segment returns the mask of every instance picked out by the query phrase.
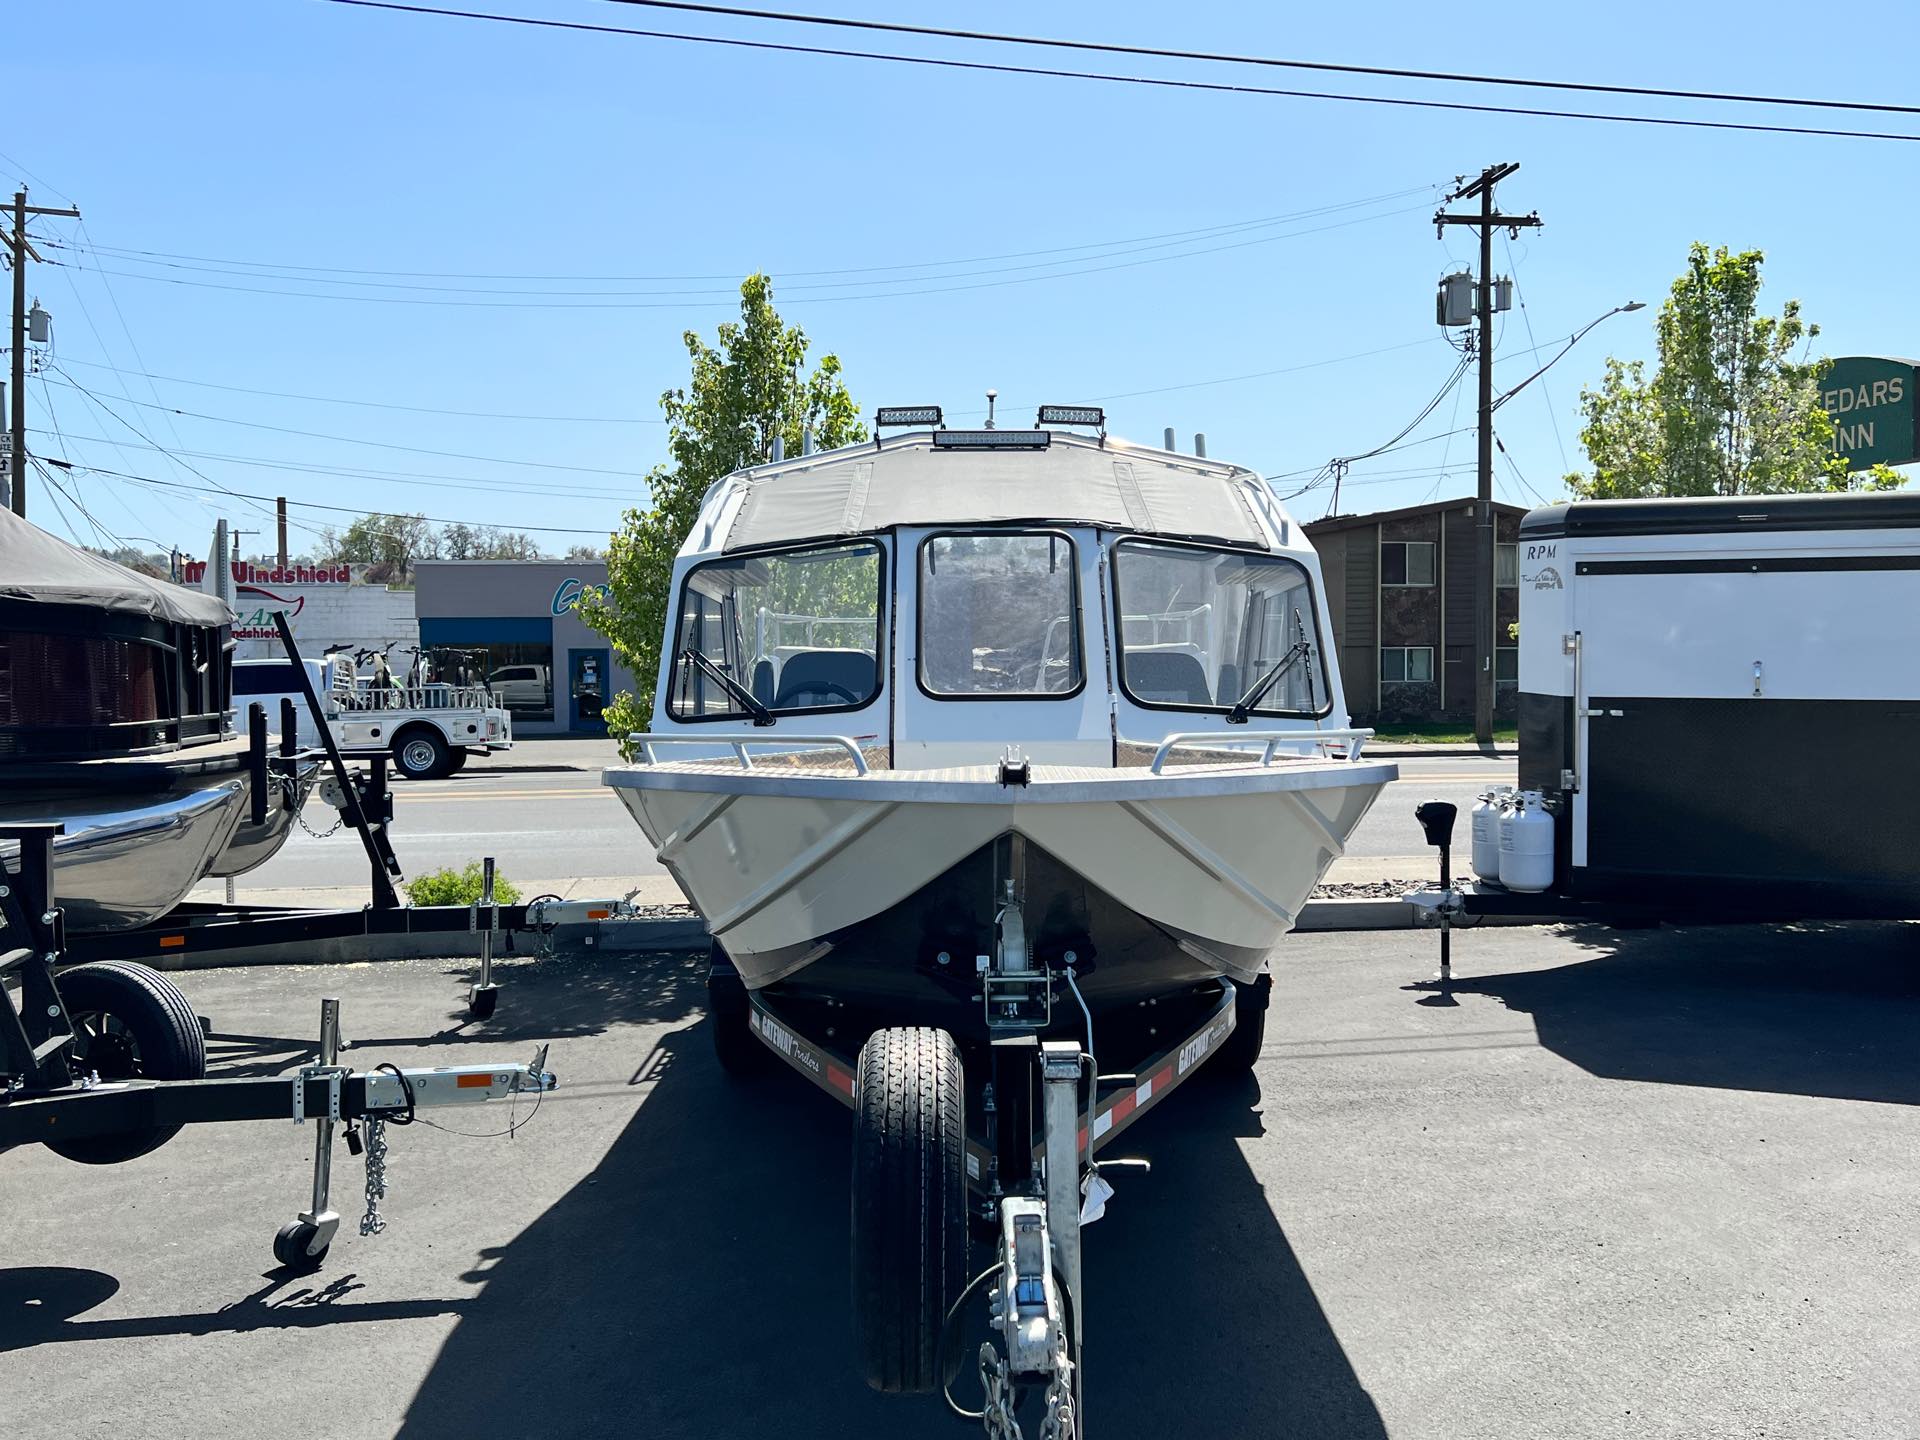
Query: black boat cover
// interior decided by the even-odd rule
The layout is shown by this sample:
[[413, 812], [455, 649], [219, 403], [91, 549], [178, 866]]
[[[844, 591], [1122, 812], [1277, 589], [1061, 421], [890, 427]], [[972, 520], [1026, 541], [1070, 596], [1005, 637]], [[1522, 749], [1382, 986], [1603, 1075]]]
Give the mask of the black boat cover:
[[136, 614], [174, 623], [213, 627], [229, 624], [233, 616], [225, 602], [214, 596], [139, 573], [59, 539], [6, 510], [0, 508], [0, 600], [95, 608]]

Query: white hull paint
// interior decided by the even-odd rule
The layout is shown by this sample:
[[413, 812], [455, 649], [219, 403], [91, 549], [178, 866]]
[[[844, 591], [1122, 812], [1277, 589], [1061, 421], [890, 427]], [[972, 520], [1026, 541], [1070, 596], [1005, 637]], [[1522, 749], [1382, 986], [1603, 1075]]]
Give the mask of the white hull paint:
[[804, 947], [900, 905], [929, 881], [1000, 836], [1015, 832], [1148, 921], [1180, 935], [1223, 972], [1251, 981], [1382, 788], [1396, 776], [1392, 764], [1330, 760], [1192, 767], [1154, 776], [1148, 770], [1034, 766], [1030, 786], [1001, 786], [988, 766], [941, 771], [729, 773], [722, 767], [697, 762], [611, 769], [605, 776], [751, 986], [770, 984], [806, 964]]

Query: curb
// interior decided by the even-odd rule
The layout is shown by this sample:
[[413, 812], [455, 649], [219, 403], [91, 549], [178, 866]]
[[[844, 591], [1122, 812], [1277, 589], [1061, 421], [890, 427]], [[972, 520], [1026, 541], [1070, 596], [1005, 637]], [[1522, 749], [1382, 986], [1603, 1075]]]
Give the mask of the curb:
[[[343, 964], [401, 960], [478, 958], [482, 949], [482, 933], [453, 933], [350, 936], [304, 944], [250, 947], [198, 953], [181, 952], [150, 958], [143, 963], [164, 971], [181, 971], [263, 965]], [[624, 955], [705, 950], [711, 941], [703, 920], [693, 917], [654, 917], [557, 927], [549, 937], [553, 950], [578, 956], [596, 951]], [[1433, 928], [1415, 908], [1398, 899], [1329, 899], [1309, 901], [1300, 911], [1294, 927], [1295, 934]], [[523, 958], [535, 952], [537, 938], [503, 932], [495, 944], [495, 959]], [[1485, 916], [1478, 925], [1535, 925], [1555, 923], [1553, 917]]]

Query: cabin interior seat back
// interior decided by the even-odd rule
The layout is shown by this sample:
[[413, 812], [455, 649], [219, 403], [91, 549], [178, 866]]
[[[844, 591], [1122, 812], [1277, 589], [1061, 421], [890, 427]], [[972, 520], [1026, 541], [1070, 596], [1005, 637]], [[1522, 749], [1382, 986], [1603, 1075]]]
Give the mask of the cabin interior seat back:
[[776, 675], [774, 662], [767, 658], [762, 658], [755, 665], [751, 679], [751, 692], [761, 704], [770, 707], [774, 704], [775, 697]]
[[1196, 656], [1178, 651], [1148, 651], [1129, 653], [1124, 660], [1127, 688], [1136, 699], [1150, 703], [1207, 706], [1213, 703], [1204, 668]]
[[876, 688], [875, 657], [862, 651], [821, 649], [799, 652], [788, 658], [781, 670], [779, 688], [770, 708], [780, 709], [801, 706], [831, 707], [863, 702], [872, 696]]

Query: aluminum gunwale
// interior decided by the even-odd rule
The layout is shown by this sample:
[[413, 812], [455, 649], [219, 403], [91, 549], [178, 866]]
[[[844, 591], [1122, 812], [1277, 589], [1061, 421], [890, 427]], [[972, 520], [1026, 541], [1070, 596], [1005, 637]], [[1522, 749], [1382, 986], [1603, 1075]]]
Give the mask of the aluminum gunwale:
[[602, 783], [615, 790], [665, 790], [761, 796], [772, 798], [853, 799], [882, 804], [951, 804], [1019, 807], [1040, 804], [1118, 803], [1125, 800], [1206, 798], [1390, 784], [1399, 777], [1395, 762], [1305, 759], [1296, 765], [1226, 764], [1188, 767], [1156, 775], [1142, 768], [1118, 769], [1096, 778], [1049, 778], [1048, 770], [1068, 767], [1033, 766], [1031, 782], [1026, 787], [1001, 785], [994, 766], [964, 766], [980, 778], [956, 778], [951, 771], [876, 771], [864, 777], [842, 774], [688, 769], [700, 761], [606, 769]]

